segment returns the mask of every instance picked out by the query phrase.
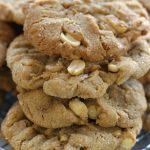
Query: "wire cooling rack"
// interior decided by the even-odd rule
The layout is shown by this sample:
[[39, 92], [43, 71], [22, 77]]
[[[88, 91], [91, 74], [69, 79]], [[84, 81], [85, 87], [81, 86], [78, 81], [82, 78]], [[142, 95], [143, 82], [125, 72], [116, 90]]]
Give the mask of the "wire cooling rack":
[[[137, 142], [133, 149], [134, 150], [150, 150], [150, 132], [145, 132], [147, 131], [142, 130], [140, 134], [137, 139]], [[10, 93], [8, 93], [5, 98], [5, 102], [3, 104], [0, 109], [1, 110], [0, 113], [0, 122], [2, 121], [6, 114], [6, 113], [10, 107], [14, 102], [17, 99]], [[5, 140], [1, 139], [0, 140], [0, 150], [12, 150], [12, 149], [9, 144], [7, 144]]]

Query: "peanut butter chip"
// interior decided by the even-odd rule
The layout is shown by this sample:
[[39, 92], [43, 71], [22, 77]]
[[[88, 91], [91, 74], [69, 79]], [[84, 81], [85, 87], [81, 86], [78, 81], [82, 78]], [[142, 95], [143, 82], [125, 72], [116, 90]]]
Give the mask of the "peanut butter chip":
[[68, 72], [72, 75], [78, 75], [82, 74], [85, 68], [85, 62], [81, 60], [73, 60], [69, 66], [68, 68]]
[[68, 34], [61, 33], [60, 37], [63, 42], [66, 42], [71, 45], [76, 47], [79, 46], [80, 46], [81, 42], [74, 38], [74, 37], [67, 33]]

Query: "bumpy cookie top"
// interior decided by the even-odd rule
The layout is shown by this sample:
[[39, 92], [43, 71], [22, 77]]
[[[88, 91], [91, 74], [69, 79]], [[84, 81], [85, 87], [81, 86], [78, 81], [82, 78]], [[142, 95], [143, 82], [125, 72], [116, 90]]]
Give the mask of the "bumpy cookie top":
[[[49, 93], [49, 95], [55, 96], [63, 98], [70, 98], [78, 96], [84, 98], [95, 98], [103, 96], [105, 94], [106, 90], [111, 83], [114, 82], [115, 78], [113, 75], [108, 77], [105, 75], [100, 75], [100, 64], [85, 62], [80, 60], [76, 60], [78, 66], [74, 68], [73, 66], [76, 66], [76, 63], [72, 63], [69, 61], [60, 57], [47, 56], [47, 55], [37, 52], [35, 48], [22, 36], [15, 39], [11, 44], [8, 50], [7, 57], [7, 63], [12, 71], [13, 78], [17, 85], [27, 90], [31, 89], [35, 89], [45, 87]], [[70, 64], [72, 64], [74, 69], [71, 69]], [[108, 79], [102, 79], [103, 77]]]
[[8, 49], [7, 54], [7, 63], [10, 68], [12, 72], [13, 79], [17, 85], [27, 90], [42, 88], [47, 95], [63, 98], [81, 97], [82, 98], [98, 98], [104, 95], [107, 89], [111, 84], [115, 83], [120, 84], [132, 77], [133, 78], [138, 78], [142, 76], [149, 70], [150, 66], [150, 51], [149, 42], [144, 38], [136, 40], [138, 41], [133, 42], [129, 52], [123, 57], [118, 60], [103, 64], [90, 62], [81, 60], [75, 60], [71, 61], [60, 57], [52, 56], [48, 56], [44, 54], [37, 51], [23, 36], [19, 36], [13, 41]]
[[70, 126], [74, 124], [80, 125], [84, 125], [92, 121], [93, 123], [97, 124], [102, 127], [111, 127], [118, 126], [124, 128], [134, 127], [138, 122], [145, 110], [147, 106], [143, 88], [141, 84], [134, 80], [130, 80], [120, 86], [114, 85], [109, 88], [104, 96], [96, 99], [81, 99], [77, 98], [69, 99], [60, 99], [55, 97], [51, 97], [45, 94], [42, 89], [28, 91], [26, 92], [21, 92], [18, 96], [19, 102], [23, 111], [28, 118], [36, 124], [43, 127], [48, 128], [58, 128]]
[[141, 130], [141, 126], [142, 126], [141, 120], [139, 120], [138, 124], [132, 128], [129, 128], [125, 130], [117, 127], [113, 128], [101, 128], [95, 125], [91, 124], [89, 124], [85, 126], [73, 126], [65, 128], [57, 129], [56, 130], [50, 129], [40, 128], [39, 126], [35, 125], [26, 118], [23, 113], [20, 107], [17, 102], [11, 109], [10, 109], [5, 119], [2, 124], [2, 130], [5, 137], [9, 142], [14, 149], [21, 150], [34, 150], [32, 149], [38, 150], [36, 149], [45, 150], [50, 150], [54, 149], [61, 150], [74, 150], [85, 149], [85, 148], [89, 150], [105, 150], [103, 149], [112, 150], [130, 150], [131, 148], [134, 144], [136, 140], [136, 136], [139, 132]]
[[129, 43], [134, 40], [138, 37], [142, 35], [146, 34], [150, 26], [148, 19], [148, 14], [139, 2], [135, 1], [126, 0], [126, 1], [111, 0], [107, 1], [101, 0], [100, 1], [94, 0], [37, 0], [27, 7], [28, 9], [25, 10], [26, 14], [26, 18], [24, 27], [25, 35], [38, 50], [43, 52], [49, 55], [54, 55], [52, 54], [60, 55], [69, 59], [73, 59], [82, 58], [89, 61], [100, 61], [109, 60], [120, 56], [124, 54], [128, 49]]
[[31, 0], [0, 0], [0, 9], [1, 11], [0, 16], [0, 20], [6, 21], [13, 22], [20, 24], [23, 24], [24, 22], [23, 6], [23, 5], [29, 1]]
[[0, 68], [4, 63], [6, 55], [6, 50], [8, 46], [8, 45], [12, 40], [14, 38], [15, 34], [13, 30], [9, 25], [5, 23], [0, 21]]

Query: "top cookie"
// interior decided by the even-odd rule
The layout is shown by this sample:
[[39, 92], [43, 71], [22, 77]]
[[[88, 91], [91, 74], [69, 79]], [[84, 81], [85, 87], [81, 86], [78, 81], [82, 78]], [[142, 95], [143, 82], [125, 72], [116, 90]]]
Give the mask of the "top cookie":
[[0, 20], [6, 21], [13, 22], [20, 24], [23, 24], [24, 22], [23, 6], [23, 4], [27, 3], [30, 0], [0, 0], [0, 9], [1, 11], [0, 16]]
[[124, 54], [128, 50], [128, 46], [130, 42], [134, 40], [141, 35], [146, 34], [150, 26], [148, 19], [148, 14], [139, 2], [135, 1], [125, 1], [111, 0], [107, 1], [101, 0], [100, 1], [94, 0], [50, 0], [52, 1], [44, 0], [37, 0], [29, 6], [25, 11], [26, 17], [24, 28], [25, 34], [29, 41], [37, 48], [41, 51], [49, 55], [54, 55], [52, 54], [60, 55], [66, 58], [73, 59], [82, 58], [89, 61], [100, 61], [109, 60], [118, 57]]

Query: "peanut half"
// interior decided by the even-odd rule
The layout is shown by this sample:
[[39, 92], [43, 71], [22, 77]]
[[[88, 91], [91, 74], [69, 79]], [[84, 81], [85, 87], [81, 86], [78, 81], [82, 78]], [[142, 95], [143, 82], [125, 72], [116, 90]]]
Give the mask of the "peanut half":
[[67, 69], [70, 74], [73, 75], [78, 75], [82, 74], [85, 68], [85, 62], [81, 60], [73, 60], [70, 65], [69, 65]]
[[73, 99], [75, 100], [70, 101], [69, 106], [72, 111], [78, 116], [84, 120], [86, 120], [88, 117], [88, 110], [85, 104], [79, 100], [77, 99]]
[[81, 42], [74, 38], [74, 37], [67, 33], [68, 34], [61, 33], [60, 37], [63, 42], [66, 42], [71, 45], [76, 47], [79, 46], [80, 46]]

